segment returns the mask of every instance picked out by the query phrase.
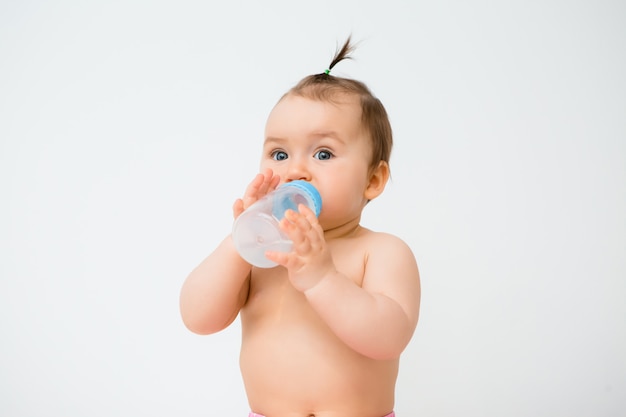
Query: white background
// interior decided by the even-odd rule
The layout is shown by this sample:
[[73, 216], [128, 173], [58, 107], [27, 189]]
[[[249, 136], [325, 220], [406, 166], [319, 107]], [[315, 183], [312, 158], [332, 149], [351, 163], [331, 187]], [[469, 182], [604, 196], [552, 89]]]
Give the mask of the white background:
[[245, 416], [248, 410], [238, 367], [239, 324], [213, 336], [196, 336], [185, 330], [178, 313], [178, 292], [187, 274], [231, 230], [231, 205], [257, 171], [265, 118], [279, 96], [305, 75], [324, 71], [337, 46], [351, 32], [360, 43], [354, 61], [341, 63], [334, 73], [363, 80], [386, 105], [394, 128], [393, 178], [384, 194], [365, 209], [363, 225], [400, 236], [414, 249], [422, 273], [423, 297], [420, 325], [400, 364], [396, 409], [399, 416], [624, 416], [626, 407], [626, 5], [619, 1], [308, 1], [1, 1], [0, 8], [0, 416]]

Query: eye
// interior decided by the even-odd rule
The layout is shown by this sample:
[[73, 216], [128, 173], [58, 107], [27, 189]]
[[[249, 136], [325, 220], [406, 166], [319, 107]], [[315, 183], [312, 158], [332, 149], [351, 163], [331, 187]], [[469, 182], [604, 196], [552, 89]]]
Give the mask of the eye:
[[323, 160], [328, 160], [332, 158], [334, 156], [333, 155], [330, 151], [326, 150], [319, 150], [321, 151], [316, 152], [314, 156], [316, 159]]
[[288, 158], [288, 154], [283, 151], [277, 150], [278, 151], [273, 151], [271, 154], [272, 159], [276, 160], [277, 161], [282, 161]]

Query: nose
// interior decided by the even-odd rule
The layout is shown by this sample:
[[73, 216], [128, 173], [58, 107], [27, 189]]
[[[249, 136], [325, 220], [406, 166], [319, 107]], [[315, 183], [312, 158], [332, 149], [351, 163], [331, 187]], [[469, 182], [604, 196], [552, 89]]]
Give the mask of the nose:
[[285, 180], [288, 182], [296, 180], [301, 180], [310, 181], [311, 177], [310, 172], [305, 161], [300, 158], [290, 158]]

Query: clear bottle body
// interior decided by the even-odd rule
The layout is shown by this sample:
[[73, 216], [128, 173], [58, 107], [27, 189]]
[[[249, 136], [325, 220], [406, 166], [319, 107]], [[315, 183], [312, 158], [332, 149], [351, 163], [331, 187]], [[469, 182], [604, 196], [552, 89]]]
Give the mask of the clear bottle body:
[[244, 260], [255, 266], [263, 268], [270, 268], [277, 265], [265, 257], [265, 251], [289, 252], [292, 248], [293, 243], [285, 233], [279, 228], [279, 223], [288, 209], [298, 211], [298, 205], [303, 204], [310, 208], [318, 216], [321, 209], [321, 198], [317, 190], [309, 182], [299, 180], [283, 184], [275, 190], [262, 198], [246, 209], [235, 221], [233, 225], [232, 236], [236, 248]]

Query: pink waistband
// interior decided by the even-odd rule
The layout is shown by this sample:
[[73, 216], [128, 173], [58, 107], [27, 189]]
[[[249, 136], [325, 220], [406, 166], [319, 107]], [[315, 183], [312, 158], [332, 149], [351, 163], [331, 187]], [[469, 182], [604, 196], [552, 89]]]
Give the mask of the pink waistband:
[[[266, 417], [264, 416], [256, 413], [250, 412], [248, 417]], [[395, 412], [391, 412], [391, 413], [383, 417], [395, 417]]]

